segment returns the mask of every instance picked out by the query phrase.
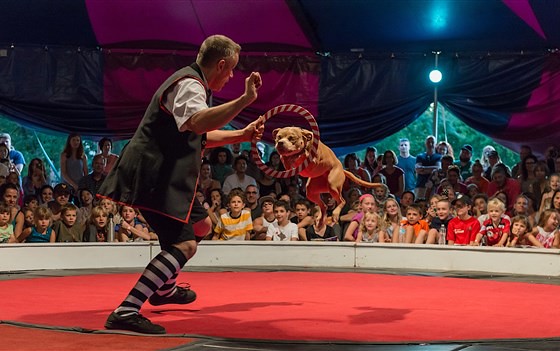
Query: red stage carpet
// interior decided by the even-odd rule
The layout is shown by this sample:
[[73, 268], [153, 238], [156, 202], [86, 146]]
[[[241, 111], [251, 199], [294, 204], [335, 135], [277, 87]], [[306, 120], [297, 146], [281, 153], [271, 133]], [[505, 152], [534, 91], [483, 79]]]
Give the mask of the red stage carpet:
[[[142, 312], [154, 322], [164, 325], [169, 333], [231, 338], [283, 340], [380, 342], [443, 341], [560, 337], [560, 320], [556, 302], [560, 294], [560, 286], [435, 277], [401, 276], [353, 273], [261, 272], [192, 273], [185, 272], [178, 278], [189, 282], [200, 298], [191, 305], [154, 307], [146, 303]], [[116, 307], [129, 291], [139, 274], [113, 274], [0, 281], [0, 320], [55, 326], [72, 326], [101, 330], [108, 314]]]

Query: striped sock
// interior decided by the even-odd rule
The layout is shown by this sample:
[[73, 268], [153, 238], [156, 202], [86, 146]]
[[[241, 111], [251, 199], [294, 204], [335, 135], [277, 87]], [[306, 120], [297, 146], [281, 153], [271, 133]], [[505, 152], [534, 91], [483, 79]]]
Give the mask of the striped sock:
[[175, 288], [175, 280], [182, 267], [186, 264], [187, 260], [180, 250], [172, 246], [171, 248], [158, 254], [148, 265], [139, 279], [126, 298], [115, 311], [118, 315], [125, 316], [138, 313], [144, 302], [156, 291], [167, 283], [172, 281], [171, 290]]
[[175, 273], [165, 284], [158, 289], [155, 293], [160, 296], [171, 296], [175, 293], [176, 289], [176, 280], [178, 276], [178, 273]]

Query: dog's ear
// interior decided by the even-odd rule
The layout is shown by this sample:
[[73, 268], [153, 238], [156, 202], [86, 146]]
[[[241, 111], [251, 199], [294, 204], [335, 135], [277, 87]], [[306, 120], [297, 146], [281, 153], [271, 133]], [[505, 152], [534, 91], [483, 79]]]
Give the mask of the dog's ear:
[[276, 136], [281, 129], [282, 128], [277, 128], [273, 130], [272, 135], [273, 139], [276, 139]]
[[313, 133], [310, 131], [305, 129], [301, 129], [302, 135], [306, 142], [311, 142], [313, 138]]

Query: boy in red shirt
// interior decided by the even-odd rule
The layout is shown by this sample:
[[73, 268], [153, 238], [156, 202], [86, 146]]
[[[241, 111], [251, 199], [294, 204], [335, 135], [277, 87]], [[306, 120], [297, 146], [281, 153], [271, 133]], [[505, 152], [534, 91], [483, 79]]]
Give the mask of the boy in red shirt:
[[448, 225], [447, 234], [448, 245], [469, 245], [473, 243], [480, 230], [480, 223], [476, 217], [471, 216], [470, 212], [472, 208], [472, 202], [468, 196], [460, 194], [456, 199], [452, 201], [452, 204], [456, 210], [457, 216], [450, 221]]

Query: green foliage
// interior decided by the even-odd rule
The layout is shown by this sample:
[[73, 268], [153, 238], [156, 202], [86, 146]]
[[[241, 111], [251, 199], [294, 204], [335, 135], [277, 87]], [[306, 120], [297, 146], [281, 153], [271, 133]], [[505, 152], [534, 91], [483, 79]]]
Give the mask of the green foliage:
[[[22, 126], [5, 116], [0, 114], [0, 132], [9, 133], [12, 139], [12, 144], [14, 148], [23, 153], [27, 164], [21, 173], [24, 177], [27, 173], [27, 166], [33, 158], [39, 158], [46, 161], [47, 169], [47, 173], [53, 181], [57, 180], [55, 173], [59, 172], [60, 166], [60, 155], [66, 144], [67, 135], [53, 132], [42, 132]], [[83, 137], [84, 150], [88, 158], [88, 168], [91, 169], [91, 161], [93, 157], [98, 151], [97, 142], [101, 138]], [[113, 152], [118, 154], [127, 141], [113, 141]], [[52, 170], [48, 161], [40, 146], [38, 138], [45, 149], [46, 154], [54, 166], [55, 170]]]
[[[511, 167], [517, 163], [519, 159], [519, 154], [495, 142], [487, 136], [475, 130], [467, 125], [451, 113], [440, 106], [438, 122], [438, 141], [446, 140], [447, 135], [447, 142], [453, 146], [455, 160], [458, 159], [461, 147], [465, 144], [469, 144], [473, 146], [473, 159], [480, 159], [483, 148], [487, 145], [492, 145], [498, 152], [503, 162]], [[386, 150], [394, 150], [398, 155], [398, 146], [400, 138], [409, 138], [411, 147], [410, 154], [415, 155], [425, 151], [425, 138], [429, 135], [433, 135], [433, 108], [430, 107], [413, 123], [396, 133], [372, 145], [378, 150], [378, 155], [383, 153]], [[356, 153], [362, 161], [365, 156], [365, 149]], [[342, 161], [345, 155], [339, 155]]]

